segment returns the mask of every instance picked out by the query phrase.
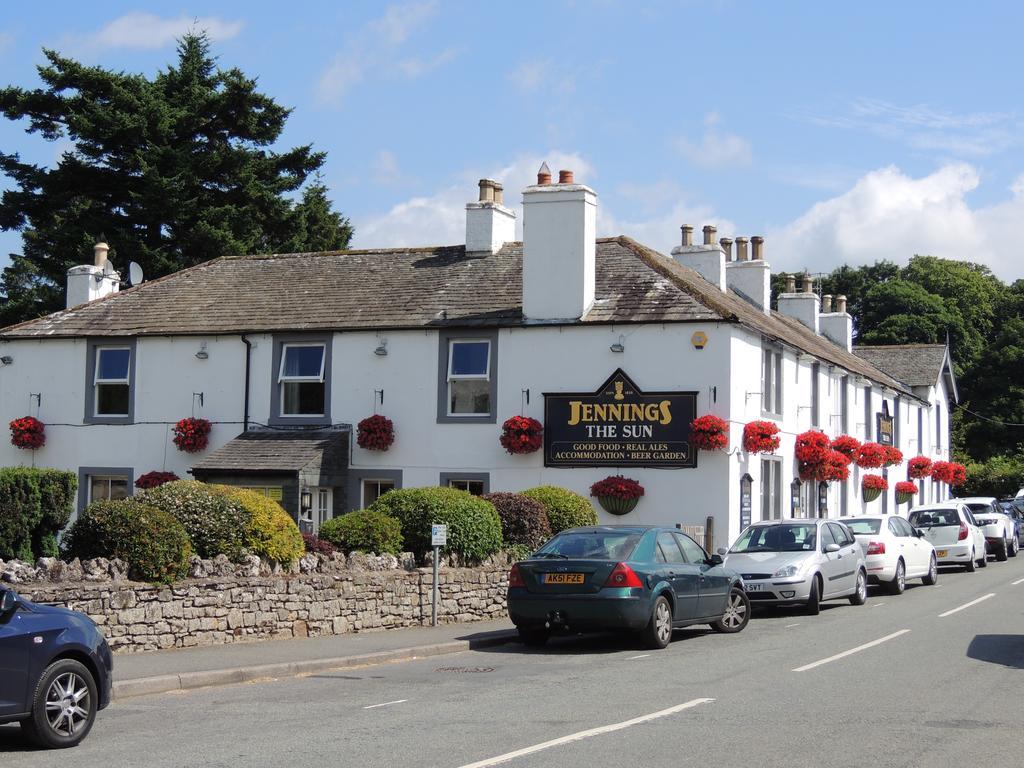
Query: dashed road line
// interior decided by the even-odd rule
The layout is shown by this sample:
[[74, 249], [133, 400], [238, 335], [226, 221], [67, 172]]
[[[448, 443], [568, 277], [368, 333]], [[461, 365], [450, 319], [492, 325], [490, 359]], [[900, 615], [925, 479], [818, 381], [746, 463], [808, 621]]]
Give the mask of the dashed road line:
[[633, 657], [628, 657], [627, 660], [634, 660], [646, 658], [650, 657], [651, 654], [640, 654], [642, 655], [631, 656]]
[[967, 608], [971, 607], [988, 599], [995, 596], [996, 593], [989, 593], [976, 599], [943, 613], [939, 614], [938, 618], [943, 618], [949, 616]]
[[785, 626], [785, 628], [791, 628], [795, 627], [800, 626], [800, 623], [793, 623], [795, 624], [790, 624]]
[[1012, 582], [1012, 585], [1016, 586], [1022, 583], [1024, 583], [1024, 578], [1020, 579], [1017, 579], [1019, 580]]
[[881, 638], [861, 645], [830, 657], [816, 661], [792, 670], [794, 672], [802, 672], [810, 670], [831, 662], [838, 660], [876, 646], [895, 638], [911, 632], [911, 629], [904, 629]]
[[364, 710], [367, 710], [382, 707], [403, 703], [408, 702], [407, 698], [402, 700], [397, 700], [366, 706], [363, 707]]

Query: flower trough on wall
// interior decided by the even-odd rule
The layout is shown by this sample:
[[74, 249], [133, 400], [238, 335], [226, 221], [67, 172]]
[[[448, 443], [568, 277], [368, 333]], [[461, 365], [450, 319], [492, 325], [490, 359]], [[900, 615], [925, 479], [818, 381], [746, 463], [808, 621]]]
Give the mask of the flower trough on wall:
[[882, 492], [888, 490], [888, 481], [881, 475], [866, 474], [862, 479], [862, 497], [867, 502], [871, 502], [875, 500], [880, 496]]
[[904, 458], [902, 451], [893, 446], [882, 446], [884, 454], [884, 465], [887, 467], [897, 466], [903, 462]]
[[596, 497], [604, 510], [612, 514], [621, 515], [626, 514], [634, 509], [645, 492], [643, 486], [635, 480], [619, 475], [607, 477], [591, 486], [591, 496]]
[[534, 418], [523, 416], [512, 416], [503, 423], [499, 441], [503, 448], [510, 454], [526, 454], [535, 452], [541, 448], [543, 443], [543, 428], [540, 422]]
[[896, 503], [901, 504], [910, 502], [914, 495], [918, 493], [918, 486], [914, 483], [910, 481], [901, 481], [896, 483], [895, 487], [896, 497]]
[[9, 425], [11, 432], [11, 443], [20, 449], [35, 450], [45, 445], [45, 425], [37, 418], [30, 416], [26, 416], [11, 421]]

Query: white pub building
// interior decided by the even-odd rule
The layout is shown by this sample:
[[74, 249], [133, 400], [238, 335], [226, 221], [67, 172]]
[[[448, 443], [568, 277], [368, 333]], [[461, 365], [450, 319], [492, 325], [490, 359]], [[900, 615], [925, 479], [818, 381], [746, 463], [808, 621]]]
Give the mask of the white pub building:
[[[329, 517], [363, 507], [392, 488], [449, 485], [479, 493], [557, 484], [588, 496], [591, 483], [617, 473], [638, 480], [646, 492], [633, 512], [618, 518], [595, 506], [603, 523], [713, 525], [715, 546], [730, 543], [749, 520], [896, 510], [893, 485], [906, 476], [906, 465], [889, 469], [890, 491], [871, 503], [862, 499], [858, 469], [843, 483], [800, 482], [793, 439], [808, 428], [874, 442], [884, 430], [906, 456], [950, 457], [949, 402], [957, 396], [947, 348], [941, 345], [855, 348], [845, 297], [817, 296], [808, 280], [792, 280], [771, 310], [770, 271], [762, 237], [719, 239], [714, 227], [704, 227], [701, 244], [693, 244], [692, 227], [683, 227], [682, 244], [667, 257], [625, 236], [596, 238], [597, 194], [563, 170], [555, 183], [544, 165], [537, 184], [522, 190], [523, 242], [514, 241], [516, 212], [505, 206], [498, 182], [481, 180], [479, 200], [466, 205], [466, 243], [441, 247], [224, 257], [124, 290], [100, 243], [92, 263], [68, 270], [67, 310], [0, 330], [0, 415], [4, 423], [31, 414], [45, 423], [46, 446], [29, 452], [3, 441], [1, 464], [57, 467], [79, 474], [78, 510], [94, 499], [131, 495], [137, 477], [154, 470], [262, 489], [297, 517], [311, 515], [314, 527]], [[503, 422], [514, 414], [532, 417], [544, 424], [544, 448], [533, 453], [511, 455], [498, 443]], [[708, 413], [729, 422], [729, 447], [718, 451], [695, 450], [689, 443], [690, 420]], [[387, 451], [364, 450], [355, 441], [355, 424], [374, 413], [393, 420], [395, 440]], [[174, 423], [193, 415], [213, 423], [208, 446], [199, 453], [180, 452], [171, 440]], [[743, 426], [759, 419], [777, 422], [783, 442], [774, 455], [744, 452]], [[944, 496], [943, 487], [923, 481], [918, 501]]]

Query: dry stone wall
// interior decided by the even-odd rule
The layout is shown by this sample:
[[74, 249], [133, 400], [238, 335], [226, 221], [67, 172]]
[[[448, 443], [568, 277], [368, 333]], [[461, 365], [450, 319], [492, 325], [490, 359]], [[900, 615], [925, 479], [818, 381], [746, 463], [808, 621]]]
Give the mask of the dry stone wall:
[[[124, 580], [116, 562], [58, 564], [41, 561], [35, 565], [0, 563], [0, 577], [32, 601], [63, 606], [88, 614], [100, 627], [116, 652], [132, 652], [263, 639], [317, 636], [430, 624], [432, 575], [430, 568], [414, 568], [409, 560], [363, 556], [310, 559], [307, 555], [298, 573], [259, 573], [221, 561], [193, 562], [192, 573], [203, 575], [171, 585], [153, 585]], [[441, 568], [439, 579], [439, 623], [476, 621], [504, 617], [508, 566], [494, 564], [477, 568]]]

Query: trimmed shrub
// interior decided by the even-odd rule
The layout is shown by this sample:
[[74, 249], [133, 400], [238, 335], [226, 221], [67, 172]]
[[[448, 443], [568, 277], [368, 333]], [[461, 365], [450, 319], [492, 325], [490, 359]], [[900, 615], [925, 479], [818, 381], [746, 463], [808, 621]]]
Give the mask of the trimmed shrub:
[[252, 523], [252, 513], [238, 500], [216, 491], [213, 487], [194, 480], [178, 480], [139, 493], [135, 496], [138, 500], [153, 505], [170, 514], [182, 524], [196, 553], [204, 558], [212, 558], [223, 554], [234, 560], [238, 559], [247, 547]]
[[531, 552], [548, 540], [552, 533], [545, 506], [538, 501], [522, 494], [498, 492], [481, 497], [493, 504], [500, 518], [504, 545], [509, 551], [514, 546], [516, 555], [522, 554], [525, 549]]
[[492, 503], [464, 491], [442, 486], [393, 490], [379, 498], [367, 510], [382, 513], [398, 519], [406, 548], [421, 558], [431, 547], [431, 527], [433, 523], [448, 524], [448, 535], [446, 552], [457, 555], [466, 564], [478, 562], [499, 551], [502, 546], [501, 521]]
[[16, 467], [0, 469], [0, 559], [10, 560], [14, 558], [33, 563], [32, 536], [43, 519], [39, 478], [39, 470]]
[[321, 525], [319, 534], [320, 538], [347, 552], [355, 551], [379, 554], [397, 554], [402, 551], [403, 538], [400, 522], [385, 513], [371, 509], [354, 511], [331, 519]]
[[332, 555], [337, 552], [337, 548], [332, 543], [313, 534], [307, 533], [302, 533], [302, 536], [306, 552], [326, 556]]
[[246, 538], [246, 547], [254, 554], [271, 561], [284, 564], [292, 564], [300, 558], [305, 550], [301, 533], [289, 514], [275, 501], [263, 494], [242, 488], [220, 485], [210, 486], [214, 491], [240, 503], [250, 515], [251, 521]]
[[56, 536], [69, 523], [74, 507], [75, 496], [78, 486], [78, 479], [74, 473], [53, 469], [38, 469], [41, 511], [41, 520], [32, 535], [32, 545], [36, 557], [57, 557], [59, 553]]
[[567, 489], [555, 486], [539, 486], [522, 492], [522, 495], [539, 502], [545, 507], [552, 534], [574, 527], [598, 525], [596, 512], [588, 499]]
[[186, 574], [191, 548], [185, 529], [173, 516], [152, 505], [131, 498], [117, 501], [99, 501], [90, 505], [83, 514], [68, 530], [63, 542], [64, 557], [88, 559], [96, 557], [119, 558], [127, 564], [129, 578], [144, 581], [170, 583]]

